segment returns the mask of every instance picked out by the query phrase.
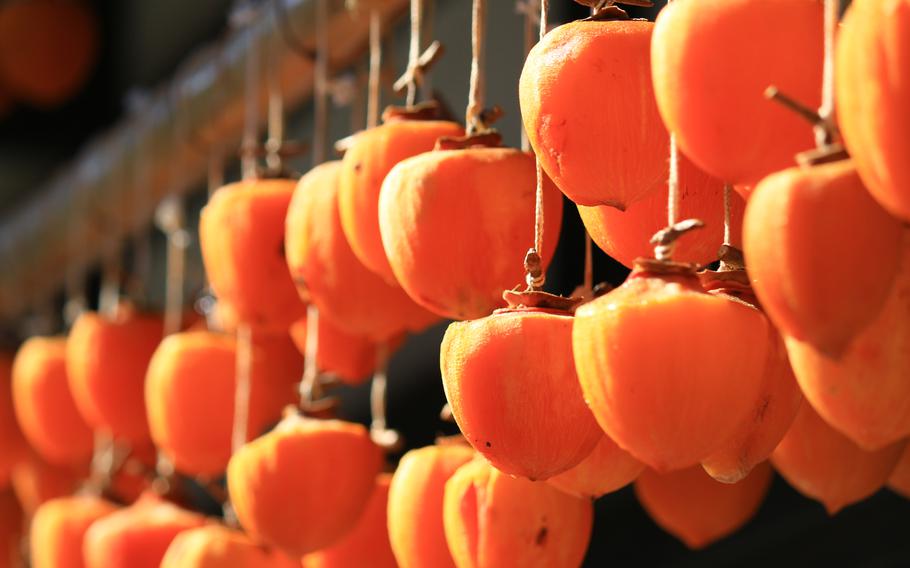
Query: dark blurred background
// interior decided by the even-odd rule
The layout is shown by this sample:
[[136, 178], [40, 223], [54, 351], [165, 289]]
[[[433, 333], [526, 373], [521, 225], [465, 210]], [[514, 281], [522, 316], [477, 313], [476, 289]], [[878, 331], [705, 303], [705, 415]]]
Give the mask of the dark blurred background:
[[[152, 89], [165, 82], [192, 51], [223, 36], [232, 2], [228, 0], [95, 0], [89, 3], [98, 22], [100, 49], [88, 81], [71, 100], [49, 111], [18, 103], [0, 119], [0, 224], [15, 218], [18, 207], [41, 191], [42, 185], [54, 171], [73, 158], [78, 149], [125, 114], [128, 94]], [[910, 503], [886, 490], [829, 518], [820, 504], [802, 497], [777, 478], [760, 512], [743, 530], [701, 552], [692, 552], [656, 526], [640, 508], [630, 487], [596, 502], [597, 517], [586, 566], [631, 565], [654, 566], [910, 566]], [[390, 362], [389, 424], [402, 432], [409, 448], [429, 444], [437, 434], [454, 432], [453, 426], [439, 421], [438, 412], [445, 402], [439, 377], [438, 348], [446, 323], [411, 338]], [[513, 0], [488, 1], [487, 101], [504, 107], [506, 116], [498, 125], [509, 145], [519, 144], [520, 120], [517, 101], [517, 82], [523, 59], [523, 21]], [[467, 0], [435, 0], [433, 34], [444, 43], [448, 51], [433, 72], [433, 84], [459, 116], [466, 101], [469, 69], [471, 1]], [[567, 294], [582, 281], [584, 238], [577, 211], [566, 202], [559, 248], [548, 275], [548, 290]], [[368, 386], [342, 391], [344, 416], [363, 422], [369, 421]], [[404, 69], [408, 42], [407, 23], [403, 18], [392, 31], [385, 55], [398, 72]], [[163, 298], [163, 236], [150, 227], [155, 260], [150, 282], [153, 300], [160, 304]], [[621, 283], [628, 271], [595, 249], [594, 280]], [[306, 103], [288, 114], [289, 137], [307, 140], [311, 129], [312, 106]], [[558, 23], [585, 16], [585, 9], [568, 0], [551, 0], [551, 22]], [[344, 103], [331, 109], [332, 140], [351, 132], [351, 111]], [[201, 289], [202, 273], [197, 249], [191, 249], [187, 289], [191, 296]], [[195, 222], [206, 195], [202, 182], [188, 200], [189, 218]], [[99, 275], [96, 270], [89, 274], [89, 298], [97, 298]], [[294, 158], [292, 166], [300, 172], [309, 168], [309, 157]], [[634, 16], [652, 18], [660, 6], [648, 10], [630, 8]], [[236, 162], [227, 166], [227, 179], [237, 176]], [[61, 292], [56, 305], [58, 312], [64, 300]]]

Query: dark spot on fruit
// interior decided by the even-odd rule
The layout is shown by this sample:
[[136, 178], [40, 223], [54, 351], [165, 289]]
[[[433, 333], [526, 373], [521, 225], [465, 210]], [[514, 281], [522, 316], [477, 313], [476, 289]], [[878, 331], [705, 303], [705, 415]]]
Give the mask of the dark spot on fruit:
[[488, 449], [489, 448], [492, 446], [490, 442], [488, 440], [486, 443], [485, 441], [485, 445]]
[[359, 163], [359, 162], [354, 165], [354, 171], [359, 173], [362, 169], [362, 163]]
[[538, 546], [544, 546], [548, 535], [548, 530], [546, 526], [542, 526], [538, 532], [535, 539], [535, 544]]

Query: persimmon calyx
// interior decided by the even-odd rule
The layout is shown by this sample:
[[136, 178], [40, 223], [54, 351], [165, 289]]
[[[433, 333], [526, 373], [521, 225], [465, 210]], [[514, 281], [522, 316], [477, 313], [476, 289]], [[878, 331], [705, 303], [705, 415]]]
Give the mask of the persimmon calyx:
[[648, 8], [653, 7], [653, 3], [649, 0], [575, 0], [575, 2], [591, 9], [593, 13], [587, 18], [582, 19], [582, 21], [612, 21], [629, 20], [630, 18], [627, 12], [615, 4], [621, 4], [631, 6], [644, 7]]
[[496, 310], [493, 313], [500, 313], [526, 309], [536, 309], [564, 313], [568, 315], [572, 314], [578, 306], [584, 302], [583, 298], [578, 296], [564, 297], [537, 290], [525, 291], [505, 290], [502, 295], [509, 307]]
[[798, 164], [805, 167], [848, 159], [849, 155], [842, 143], [835, 116], [824, 117], [818, 111], [808, 107], [799, 101], [783, 93], [776, 86], [771, 85], [764, 92], [765, 98], [778, 103], [802, 117], [812, 125], [815, 133], [816, 143], [816, 148], [799, 153], [795, 157]]
[[502, 146], [502, 137], [498, 131], [491, 129], [484, 131], [471, 134], [461, 137], [442, 137], [437, 139], [434, 150], [460, 150], [481, 147], [493, 148]]
[[718, 259], [720, 262], [719, 272], [738, 271], [743, 271], [746, 269], [743, 251], [738, 248], [727, 243], [721, 245], [718, 254]]
[[676, 241], [682, 236], [695, 229], [704, 227], [704, 222], [699, 219], [687, 219], [673, 224], [662, 229], [655, 233], [650, 240], [651, 244], [655, 245], [655, 258], [660, 261], [670, 261]]

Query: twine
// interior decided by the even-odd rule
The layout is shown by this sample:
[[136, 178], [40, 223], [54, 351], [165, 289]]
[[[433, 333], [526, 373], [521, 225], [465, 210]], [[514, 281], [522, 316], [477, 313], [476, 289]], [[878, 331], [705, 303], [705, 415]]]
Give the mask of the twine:
[[240, 324], [237, 329], [236, 338], [235, 385], [234, 411], [232, 437], [232, 454], [237, 452], [247, 441], [249, 418], [249, 405], [251, 389], [251, 377], [253, 360], [252, 331], [248, 324]]
[[326, 158], [328, 119], [327, 95], [329, 90], [328, 77], [328, 11], [327, 0], [318, 0], [316, 6], [317, 47], [314, 74], [314, 136], [312, 160], [314, 166], [322, 163]]
[[483, 66], [484, 56], [484, 45], [483, 40], [486, 24], [486, 0], [473, 0], [472, 7], [472, 34], [471, 38], [472, 54], [469, 93], [469, 100], [467, 108], [465, 121], [468, 135], [476, 133], [479, 124], [484, 102], [485, 90]]
[[[544, 174], [539, 157], [535, 155], [535, 168], [536, 180], [535, 203], [534, 246], [526, 254], [524, 264], [526, 272], [526, 284], [531, 291], [542, 288], [545, 283], [546, 276], [543, 270], [542, 260], [540, 255], [543, 247], [544, 227], [543, 184]], [[549, 5], [548, 0], [541, 0], [540, 5], [539, 30], [538, 41], [542, 40], [546, 34], [547, 24], [547, 16]]]
[[381, 36], [381, 21], [379, 12], [374, 9], [370, 13], [369, 50], [369, 67], [367, 113], [367, 128], [376, 127], [379, 123], [380, 88], [382, 57]]

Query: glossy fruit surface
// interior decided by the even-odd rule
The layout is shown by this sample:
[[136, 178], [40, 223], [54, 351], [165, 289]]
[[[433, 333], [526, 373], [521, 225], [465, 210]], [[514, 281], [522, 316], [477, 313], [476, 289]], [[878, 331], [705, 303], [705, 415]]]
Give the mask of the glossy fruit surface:
[[583, 498], [594, 499], [620, 489], [635, 480], [644, 467], [642, 463], [620, 448], [607, 435], [603, 435], [591, 453], [576, 466], [547, 480], [548, 483], [564, 492]]
[[160, 568], [300, 568], [300, 563], [276, 551], [272, 551], [255, 542], [241, 532], [221, 525], [210, 524], [204, 526], [183, 531], [174, 538], [161, 561]]
[[83, 558], [83, 541], [85, 533], [94, 522], [116, 511], [118, 507], [110, 502], [93, 496], [77, 496], [54, 499], [45, 503], [39, 507], [32, 520], [30, 536], [30, 559], [32, 568], [81, 568], [85, 566]]

